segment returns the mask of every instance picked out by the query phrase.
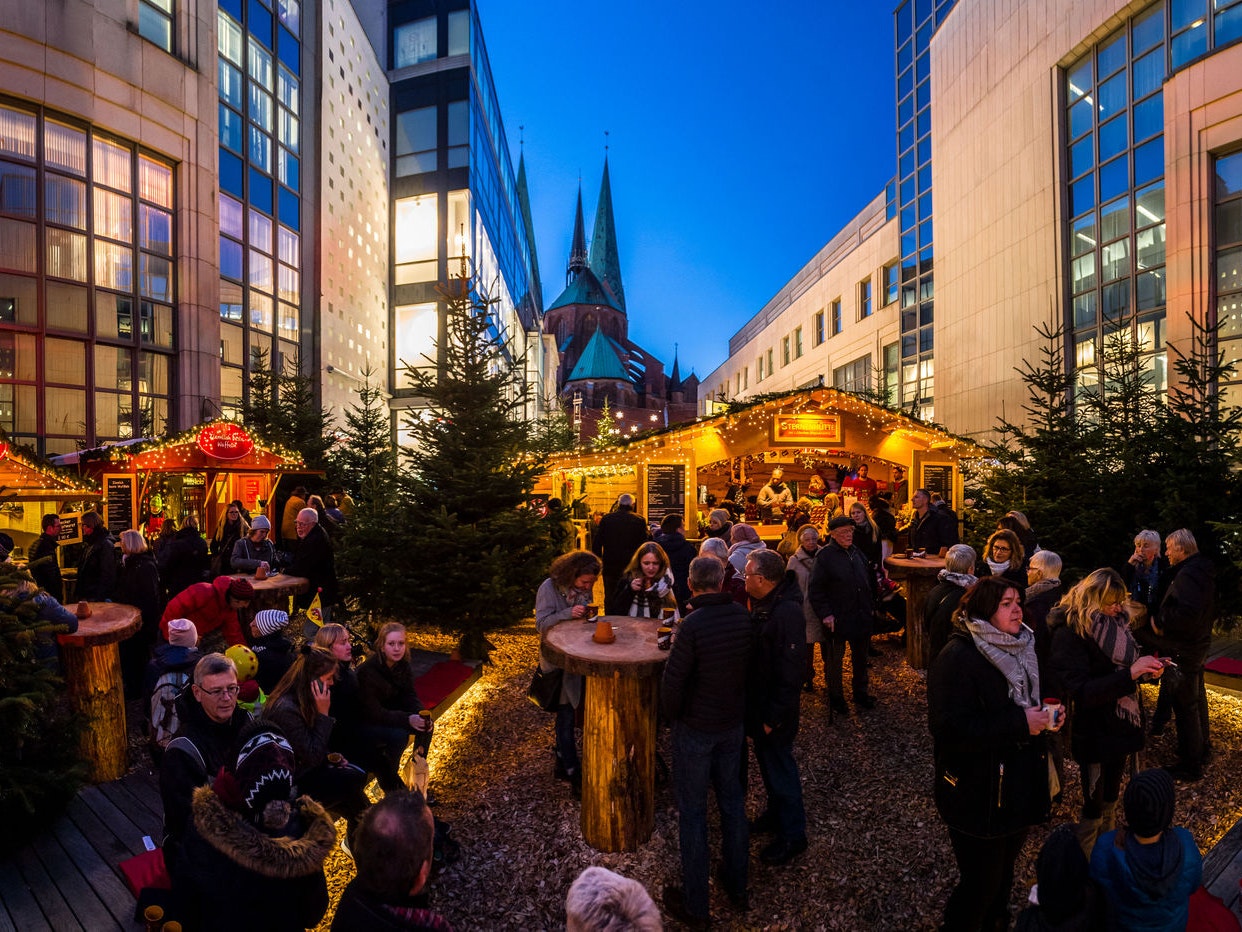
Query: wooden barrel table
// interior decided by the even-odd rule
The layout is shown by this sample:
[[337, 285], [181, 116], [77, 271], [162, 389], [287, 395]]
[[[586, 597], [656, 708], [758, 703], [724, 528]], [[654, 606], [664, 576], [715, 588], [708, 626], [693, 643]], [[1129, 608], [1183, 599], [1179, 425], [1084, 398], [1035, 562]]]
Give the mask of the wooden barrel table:
[[892, 578], [905, 583], [907, 604], [907, 662], [913, 667], [924, 670], [929, 664], [929, 636], [924, 615], [924, 608], [928, 594], [937, 583], [938, 575], [945, 565], [944, 558], [934, 555], [907, 558], [903, 555], [894, 554], [885, 560], [885, 566]]
[[252, 611], [267, 608], [275, 608], [288, 611], [290, 597], [303, 592], [309, 587], [309, 579], [281, 573], [274, 573], [261, 580], [248, 573], [231, 574], [232, 579], [244, 579], [251, 583], [255, 592], [255, 597], [251, 604]]
[[137, 607], [111, 602], [90, 602], [91, 616], [80, 620], [76, 633], [58, 635], [62, 664], [68, 694], [76, 710], [85, 716], [86, 724], [81, 737], [81, 752], [88, 765], [88, 779], [93, 783], [107, 782], [121, 778], [127, 767], [127, 737], [124, 699], [120, 665], [119, 642], [135, 634], [141, 628], [141, 613]]
[[659, 675], [669, 654], [656, 646], [658, 619], [605, 616], [601, 619], [613, 625], [616, 641], [605, 644], [593, 640], [597, 619], [563, 621], [545, 633], [541, 649], [544, 657], [567, 672], [585, 675], [585, 711], [583, 743], [583, 781], [581, 819], [584, 840], [601, 851], [633, 851], [650, 838], [654, 827], [654, 771], [656, 723], [659, 698]]

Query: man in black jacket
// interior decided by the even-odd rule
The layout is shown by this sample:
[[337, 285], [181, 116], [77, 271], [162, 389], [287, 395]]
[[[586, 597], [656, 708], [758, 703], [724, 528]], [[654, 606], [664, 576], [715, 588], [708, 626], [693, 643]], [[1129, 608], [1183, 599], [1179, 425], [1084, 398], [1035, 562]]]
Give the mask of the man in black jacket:
[[614, 593], [621, 575], [637, 550], [650, 536], [646, 521], [634, 512], [634, 498], [628, 494], [621, 494], [618, 499], [616, 510], [602, 517], [593, 536], [592, 551], [601, 558], [606, 613], [613, 613], [611, 605], [615, 598]]
[[674, 594], [683, 613], [690, 596], [688, 583], [689, 565], [696, 555], [695, 547], [686, 540], [684, 533], [684, 520], [680, 514], [669, 514], [662, 520], [659, 533], [654, 539], [664, 550], [668, 557], [674, 580]]
[[86, 546], [78, 570], [76, 589], [76, 599], [88, 601], [111, 601], [116, 583], [118, 562], [114, 539], [105, 524], [102, 516], [95, 512], [86, 512], [81, 522], [84, 533], [83, 542]]
[[[331, 607], [337, 600], [337, 580], [335, 570], [333, 545], [326, 531], [319, 526], [317, 510], [308, 507], [299, 510], [295, 522], [297, 541], [292, 562], [288, 569], [289, 575], [309, 579], [308, 589], [296, 596], [295, 603], [298, 608], [305, 609], [310, 606], [317, 592], [321, 594], [322, 622], [326, 624], [331, 622]], [[304, 625], [304, 634], [308, 640], [313, 638], [320, 626], [309, 620]]]
[[[64, 592], [62, 576], [57, 556], [58, 542], [61, 525], [59, 516], [55, 514], [45, 514], [42, 519], [42, 533], [30, 552], [29, 558], [31, 574], [40, 587], [51, 595], [59, 602], [64, 603]], [[36, 565], [39, 560], [45, 561]]]
[[679, 627], [662, 680], [662, 704], [672, 727], [674, 789], [679, 813], [679, 840], [683, 887], [665, 886], [663, 903], [670, 914], [692, 928], [706, 928], [709, 923], [707, 801], [709, 783], [715, 789], [720, 815], [722, 842], [722, 865], [719, 877], [730, 900], [739, 907], [747, 906], [748, 834], [740, 772], [744, 740], [745, 691], [738, 686], [746, 681], [754, 649], [753, 626], [748, 612], [720, 590], [725, 569], [719, 560], [709, 556], [696, 558], [690, 565], [691, 612]]
[[817, 615], [824, 621], [826, 641], [830, 648], [827, 666], [829, 697], [833, 710], [839, 713], [848, 713], [844, 697], [843, 678], [844, 647], [849, 643], [853, 673], [853, 695], [855, 706], [872, 709], [877, 701], [868, 692], [868, 650], [876, 592], [876, 580], [863, 554], [853, 544], [854, 524], [848, 517], [838, 516], [829, 523], [829, 543], [819, 550], [808, 587], [808, 596]]
[[932, 506], [930, 493], [925, 489], [917, 489], [912, 497], [911, 502], [915, 514], [906, 529], [909, 537], [909, 547], [916, 550], [925, 550], [928, 555], [944, 556], [949, 547], [959, 542], [955, 515], [950, 510], [947, 514], [938, 508]]
[[1169, 582], [1152, 623], [1156, 637], [1141, 639], [1174, 658], [1180, 677], [1173, 694], [1173, 708], [1178, 740], [1178, 762], [1168, 770], [1177, 779], [1192, 783], [1201, 778], [1206, 756], [1210, 748], [1209, 725], [1203, 670], [1210, 649], [1212, 628], [1216, 604], [1216, 590], [1213, 565], [1199, 551], [1193, 534], [1187, 529], [1179, 529], [1169, 534], [1164, 544], [1171, 570]]
[[745, 567], [745, 583], [758, 636], [758, 653], [752, 687], [748, 692], [748, 726], [768, 799], [767, 809], [755, 822], [756, 831], [774, 831], [777, 838], [760, 852], [760, 861], [771, 866], [784, 865], [807, 849], [806, 820], [798, 768], [791, 749], [799, 726], [800, 690], [805, 670], [805, 626], [800, 588], [795, 573], [786, 571], [784, 561], [772, 550], [752, 552]]

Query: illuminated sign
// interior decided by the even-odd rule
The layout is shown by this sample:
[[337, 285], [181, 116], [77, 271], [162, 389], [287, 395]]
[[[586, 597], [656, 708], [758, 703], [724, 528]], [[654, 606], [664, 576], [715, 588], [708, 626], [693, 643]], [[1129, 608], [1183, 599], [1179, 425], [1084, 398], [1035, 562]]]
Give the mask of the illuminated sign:
[[844, 443], [840, 416], [817, 414], [796, 414], [794, 415], [776, 415], [772, 420], [771, 443], [794, 444], [808, 446], [818, 446], [833, 445]]
[[197, 437], [197, 443], [202, 452], [211, 457], [224, 460], [236, 460], [244, 457], [253, 451], [254, 447], [253, 439], [243, 428], [236, 424], [224, 422], [209, 425], [200, 430]]

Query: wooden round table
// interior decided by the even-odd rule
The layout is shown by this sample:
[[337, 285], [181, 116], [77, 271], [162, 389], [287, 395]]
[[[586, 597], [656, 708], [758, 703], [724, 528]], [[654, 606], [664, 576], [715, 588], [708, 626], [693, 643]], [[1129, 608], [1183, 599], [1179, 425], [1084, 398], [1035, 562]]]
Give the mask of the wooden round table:
[[309, 586], [309, 579], [281, 573], [269, 574], [267, 578], [260, 580], [250, 573], [231, 574], [232, 579], [244, 579], [251, 583], [255, 591], [255, 596], [251, 607], [268, 608], [279, 608], [287, 611], [289, 597], [305, 591]]
[[892, 578], [905, 583], [907, 591], [907, 662], [915, 668], [922, 669], [928, 666], [932, 658], [928, 656], [929, 650], [929, 636], [924, 615], [924, 608], [928, 594], [937, 583], [938, 574], [945, 566], [944, 558], [933, 555], [917, 558], [894, 554], [885, 560], [885, 566]]
[[659, 675], [669, 655], [655, 645], [660, 620], [622, 616], [602, 616], [614, 626], [616, 641], [605, 645], [593, 640], [597, 618], [587, 622], [572, 620], [559, 623], [545, 634], [541, 649], [545, 658], [568, 672], [586, 676], [583, 748], [583, 783], [581, 817], [584, 838], [591, 846], [604, 851], [633, 851], [649, 839], [654, 827], [654, 771], [656, 723], [659, 698]]
[[[74, 706], [87, 720], [80, 741], [81, 752], [88, 765], [88, 780], [96, 783], [117, 780], [125, 774], [127, 763], [127, 740], [125, 708], [120, 665], [119, 642], [135, 634], [141, 628], [141, 614], [138, 608], [126, 604], [106, 602], [89, 602], [92, 612], [90, 618], [80, 619], [76, 633], [58, 635], [62, 664], [68, 694]], [[74, 602], [66, 607], [72, 612], [77, 607]]]

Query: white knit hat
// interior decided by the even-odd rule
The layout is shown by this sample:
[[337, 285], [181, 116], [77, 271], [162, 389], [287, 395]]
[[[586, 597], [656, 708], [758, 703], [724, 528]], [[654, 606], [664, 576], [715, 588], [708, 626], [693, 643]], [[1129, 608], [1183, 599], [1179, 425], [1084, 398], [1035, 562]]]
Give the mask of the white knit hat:
[[268, 609], [257, 612], [254, 618], [254, 622], [261, 636], [265, 636], [281, 630], [287, 625], [289, 618], [287, 611]]
[[198, 640], [198, 634], [195, 624], [187, 618], [171, 619], [168, 624], [168, 641], [170, 645], [185, 647], [196, 647]]

